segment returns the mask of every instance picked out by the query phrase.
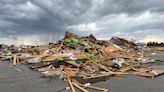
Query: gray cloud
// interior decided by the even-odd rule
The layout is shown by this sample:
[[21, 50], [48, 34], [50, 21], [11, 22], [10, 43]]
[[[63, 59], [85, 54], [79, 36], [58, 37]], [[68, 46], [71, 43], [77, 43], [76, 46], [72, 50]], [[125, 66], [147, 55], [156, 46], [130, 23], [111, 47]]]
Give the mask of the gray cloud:
[[163, 27], [164, 22], [162, 20], [161, 22], [157, 22], [143, 25], [138, 26], [132, 29], [136, 30], [139, 29], [144, 29], [142, 30], [147, 29], [157, 29], [163, 31], [164, 31], [163, 28], [164, 30], [164, 25]]
[[[37, 44], [34, 40], [37, 38], [42, 42], [38, 42], [38, 44], [43, 44], [48, 43], [46, 42], [51, 42], [60, 38], [61, 38], [65, 31], [71, 31], [79, 34], [86, 35], [92, 33], [99, 37], [99, 35], [110, 34], [105, 37], [115, 35], [120, 36], [124, 35], [128, 37], [132, 36], [135, 37], [143, 33], [148, 30], [157, 30], [163, 33], [164, 27], [163, 29], [164, 13], [164, 5], [163, 7], [164, 1], [162, 0], [151, 0], [147, 1], [139, 0], [0, 0], [0, 39], [2, 39], [1, 43], [6, 43], [10, 40], [11, 43], [16, 44]], [[155, 33], [152, 31], [146, 34], [142, 35], [141, 39], [147, 36], [145, 35], [151, 35]], [[27, 41], [28, 43], [21, 42], [21, 39], [25, 39], [22, 41]]]
[[162, 12], [164, 11], [163, 8], [164, 8], [163, 4], [164, 4], [163, 0], [148, 0], [150, 1], [144, 0], [104, 0], [104, 5], [103, 3], [102, 7], [98, 8], [99, 10], [98, 9], [98, 14], [105, 15], [111, 13], [126, 13], [130, 15], [132, 15], [143, 12], [144, 11], [149, 10], [155, 12], [160, 12], [158, 11]]

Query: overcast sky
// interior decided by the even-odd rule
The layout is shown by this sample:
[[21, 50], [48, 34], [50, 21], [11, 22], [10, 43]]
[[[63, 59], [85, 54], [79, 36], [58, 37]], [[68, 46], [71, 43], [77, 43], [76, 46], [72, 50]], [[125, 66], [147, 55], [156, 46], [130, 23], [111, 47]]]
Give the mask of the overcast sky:
[[160, 41], [164, 42], [164, 0], [0, 0], [0, 43], [21, 45], [22, 44], [46, 44], [62, 38], [65, 31], [70, 31], [82, 35], [87, 35], [91, 33], [97, 36], [97, 38], [104, 39], [108, 39], [113, 36], [117, 36], [132, 39], [138, 40], [142, 42], [155, 41]]

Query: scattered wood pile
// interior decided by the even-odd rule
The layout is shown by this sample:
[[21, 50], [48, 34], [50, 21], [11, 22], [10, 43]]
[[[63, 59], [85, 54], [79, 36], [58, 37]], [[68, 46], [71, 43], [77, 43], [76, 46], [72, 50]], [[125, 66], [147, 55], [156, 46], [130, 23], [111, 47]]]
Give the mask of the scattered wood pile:
[[128, 70], [129, 71], [134, 71], [132, 74], [149, 77], [154, 77], [164, 73], [164, 70], [156, 69], [152, 69], [146, 66], [141, 66], [140, 64], [142, 60], [143, 56], [143, 52], [141, 52], [140, 48], [137, 48], [137, 46], [134, 42], [130, 41], [120, 38], [116, 37], [111, 39], [111, 40], [106, 41], [98, 40], [91, 34], [90, 36], [85, 37], [81, 36], [68, 32], [66, 32], [65, 37], [61, 40], [60, 40], [56, 43], [51, 43], [47, 45], [35, 46], [15, 46], [1, 45], [0, 48], [1, 54], [0, 52], [0, 57], [2, 61], [6, 61], [8, 60], [13, 61], [13, 65], [16, 65], [18, 61], [19, 62], [26, 64], [27, 66], [33, 70], [34, 70], [38, 71], [42, 73], [44, 77], [54, 77], [59, 76], [60, 78], [64, 78], [64, 81], [68, 82], [72, 91], [72, 92], [76, 92], [75, 87], [85, 92], [90, 92], [86, 89], [91, 89], [98, 90], [104, 92], [108, 92], [109, 90], [108, 89], [100, 88], [89, 85], [84, 84], [90, 81], [91, 82], [96, 82], [91, 80], [95, 79], [100, 80], [106, 78], [114, 76], [124, 76], [129, 74]]

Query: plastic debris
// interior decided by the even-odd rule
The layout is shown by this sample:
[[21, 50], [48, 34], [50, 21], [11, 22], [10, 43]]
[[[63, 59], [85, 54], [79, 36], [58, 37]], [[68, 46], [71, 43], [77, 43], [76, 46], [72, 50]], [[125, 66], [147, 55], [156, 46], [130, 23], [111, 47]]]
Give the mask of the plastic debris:
[[125, 61], [125, 59], [123, 58], [116, 58], [112, 60], [113, 66], [119, 68], [124, 66], [122, 65]]

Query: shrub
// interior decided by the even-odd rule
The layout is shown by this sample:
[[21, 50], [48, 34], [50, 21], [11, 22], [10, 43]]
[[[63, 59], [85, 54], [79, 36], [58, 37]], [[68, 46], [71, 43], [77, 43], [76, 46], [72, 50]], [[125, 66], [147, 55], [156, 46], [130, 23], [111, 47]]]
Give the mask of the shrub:
[[74, 44], [75, 45], [80, 44], [80, 41], [78, 39], [74, 38], [67, 38], [63, 41], [70, 44]]
[[94, 62], [99, 63], [100, 61], [100, 60], [97, 56], [93, 54], [89, 54], [87, 53], [86, 55], [87, 59], [94, 61]]

